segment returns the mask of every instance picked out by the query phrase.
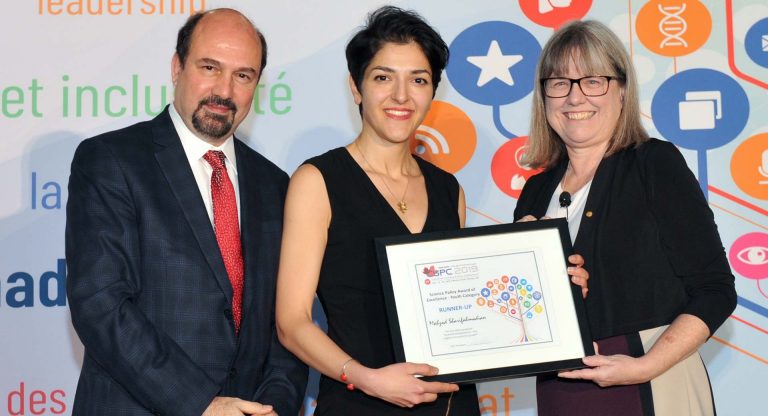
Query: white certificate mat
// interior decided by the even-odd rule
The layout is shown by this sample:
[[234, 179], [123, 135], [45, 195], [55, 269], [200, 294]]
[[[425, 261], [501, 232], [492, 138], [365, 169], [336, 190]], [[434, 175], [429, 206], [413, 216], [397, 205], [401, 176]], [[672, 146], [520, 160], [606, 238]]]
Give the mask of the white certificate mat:
[[539, 373], [584, 367], [580, 358], [594, 353], [588, 331], [580, 289], [571, 283], [566, 270], [566, 259], [571, 250], [566, 221], [561, 219], [463, 229], [455, 231], [376, 239], [386, 305], [397, 360], [430, 364], [440, 368], [440, 375], [429, 379], [459, 382], [526, 376]]

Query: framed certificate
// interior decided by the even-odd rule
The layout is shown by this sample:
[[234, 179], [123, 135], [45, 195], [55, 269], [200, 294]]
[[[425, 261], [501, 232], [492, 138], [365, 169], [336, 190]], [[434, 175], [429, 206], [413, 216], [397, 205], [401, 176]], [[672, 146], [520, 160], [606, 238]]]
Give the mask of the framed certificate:
[[585, 367], [580, 358], [594, 353], [580, 288], [570, 282], [566, 260], [572, 249], [565, 219], [553, 219], [375, 239], [390, 329], [398, 362], [428, 363], [440, 369], [440, 374], [426, 379], [461, 383], [522, 376]]

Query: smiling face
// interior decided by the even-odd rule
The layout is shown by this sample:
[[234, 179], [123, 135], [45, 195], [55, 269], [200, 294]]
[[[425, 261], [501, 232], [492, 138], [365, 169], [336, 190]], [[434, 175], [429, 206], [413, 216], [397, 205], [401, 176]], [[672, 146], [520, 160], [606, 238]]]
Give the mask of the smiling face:
[[259, 79], [262, 50], [258, 34], [250, 23], [241, 15], [233, 11], [221, 10], [204, 16], [195, 28], [186, 62], [180, 62], [178, 55], [174, 56], [172, 64], [172, 78], [175, 89], [174, 105], [187, 127], [202, 139], [215, 145], [219, 144], [232, 134], [250, 111], [253, 95]]
[[393, 143], [406, 142], [422, 122], [430, 107], [433, 95], [431, 69], [428, 61], [419, 45], [411, 42], [406, 44], [388, 43], [384, 44], [371, 61], [365, 71], [360, 90], [355, 85], [351, 77], [349, 81], [355, 103], [362, 106], [363, 127], [361, 135]]
[[[606, 95], [594, 97], [586, 97], [577, 85], [573, 85], [568, 96], [560, 98], [545, 98], [545, 108], [547, 121], [563, 141], [567, 148], [574, 149], [594, 148], [605, 151], [614, 133], [622, 108], [623, 87], [617, 80], [611, 80]], [[578, 57], [571, 56], [566, 74], [550, 74], [549, 77], [563, 77], [575, 79], [594, 75], [611, 76], [616, 74], [607, 73], [593, 74], [584, 72], [577, 63]]]

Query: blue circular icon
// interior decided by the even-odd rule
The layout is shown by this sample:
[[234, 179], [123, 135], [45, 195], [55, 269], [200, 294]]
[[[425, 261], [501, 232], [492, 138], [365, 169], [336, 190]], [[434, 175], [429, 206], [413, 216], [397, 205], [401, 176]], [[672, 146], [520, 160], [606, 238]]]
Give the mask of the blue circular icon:
[[768, 68], [768, 18], [764, 18], [753, 25], [746, 34], [744, 43], [747, 54], [752, 61], [763, 67]]
[[518, 282], [518, 278], [513, 276], [513, 277], [510, 278], [510, 284], [512, 285], [516, 285]]
[[507, 292], [503, 292], [501, 295], [501, 299], [505, 301], [509, 300], [510, 298], [510, 294]]
[[526, 316], [527, 318], [531, 319], [533, 316], [534, 315], [530, 312], [528, 312]]
[[536, 300], [540, 300], [541, 298], [542, 297], [540, 292], [537, 291], [533, 293], [533, 298]]
[[481, 295], [484, 297], [488, 298], [490, 295], [490, 290], [487, 288], [483, 288], [481, 291]]
[[734, 79], [719, 71], [698, 68], [683, 71], [666, 80], [657, 90], [652, 101], [651, 110], [653, 121], [657, 129], [667, 140], [685, 148], [699, 151], [716, 148], [734, 140], [745, 127], [749, 113], [749, 102], [745, 91]]
[[532, 291], [533, 290], [533, 286], [531, 285], [527, 285], [526, 288], [528, 291]]
[[455, 90], [468, 99], [479, 104], [497, 106], [514, 102], [526, 96], [532, 91], [536, 64], [541, 48], [535, 37], [523, 28], [512, 23], [499, 21], [490, 21], [476, 24], [466, 29], [458, 35], [450, 45], [450, 59], [446, 69], [446, 75]]

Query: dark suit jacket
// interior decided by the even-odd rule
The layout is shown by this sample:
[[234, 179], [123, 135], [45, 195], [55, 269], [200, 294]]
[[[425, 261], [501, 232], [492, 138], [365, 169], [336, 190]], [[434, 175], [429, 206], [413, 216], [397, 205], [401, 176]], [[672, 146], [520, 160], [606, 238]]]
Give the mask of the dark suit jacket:
[[280, 415], [297, 415], [306, 385], [306, 367], [280, 345], [276, 337], [274, 319], [274, 294], [282, 224], [283, 204], [289, 178], [284, 172], [240, 141], [235, 140], [241, 210], [242, 245], [245, 262], [245, 283], [241, 329], [236, 337], [231, 310], [232, 290], [207, 212], [180, 141], [167, 110], [154, 119], [83, 141], [76, 151], [71, 168], [66, 226], [67, 290], [73, 324], [86, 350], [73, 410], [74, 415], [160, 414], [167, 415], [200, 415], [215, 396], [234, 396], [275, 406]]
[[[734, 282], [712, 213], [695, 178], [674, 144], [653, 139], [637, 147], [623, 150], [602, 160], [594, 176], [573, 250], [584, 257], [586, 269], [590, 272], [589, 293], [585, 301], [593, 338], [597, 339], [634, 332], [668, 324], [680, 313], [689, 313], [702, 319], [713, 333], [735, 308], [736, 298]], [[545, 214], [548, 204], [567, 167], [567, 159], [560, 164], [530, 179], [523, 189], [514, 214], [515, 221], [528, 213], [539, 218]]]

